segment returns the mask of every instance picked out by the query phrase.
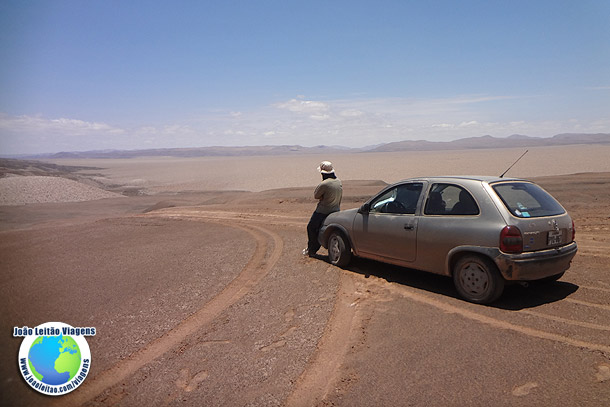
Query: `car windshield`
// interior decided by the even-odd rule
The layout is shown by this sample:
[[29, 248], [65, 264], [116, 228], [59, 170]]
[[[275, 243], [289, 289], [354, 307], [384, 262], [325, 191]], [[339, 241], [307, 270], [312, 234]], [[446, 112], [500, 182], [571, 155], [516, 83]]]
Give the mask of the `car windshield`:
[[509, 182], [497, 184], [492, 186], [505, 205], [514, 216], [522, 218], [552, 216], [565, 213], [565, 211], [557, 201], [540, 187], [534, 184], [525, 182]]

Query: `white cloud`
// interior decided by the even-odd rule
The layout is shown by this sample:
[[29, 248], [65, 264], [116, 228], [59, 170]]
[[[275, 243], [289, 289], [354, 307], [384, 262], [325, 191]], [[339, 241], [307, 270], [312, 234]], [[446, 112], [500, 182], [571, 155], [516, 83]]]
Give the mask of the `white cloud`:
[[284, 109], [288, 110], [292, 112], [301, 113], [316, 113], [328, 111], [329, 105], [323, 102], [304, 100], [291, 99], [290, 101], [275, 104], [274, 106], [280, 109]]
[[362, 111], [354, 109], [347, 109], [340, 112], [339, 111], [339, 115], [345, 117], [359, 117], [363, 115], [364, 114]]
[[480, 124], [476, 121], [470, 121], [466, 122], [463, 122], [458, 125], [458, 127], [466, 127], [477, 126]]
[[8, 154], [29, 153], [38, 153], [62, 151], [73, 151], [85, 148], [94, 149], [114, 148], [114, 142], [119, 138], [125, 138], [127, 134], [124, 129], [101, 122], [93, 122], [76, 119], [65, 118], [49, 119], [39, 116], [30, 116], [26, 115], [12, 116], [5, 114], [0, 114], [0, 153]]
[[26, 115], [18, 116], [11, 116], [4, 114], [0, 114], [0, 129], [8, 131], [20, 133], [21, 132], [25, 133], [35, 131], [39, 131], [52, 134], [61, 134], [71, 136], [85, 135], [98, 132], [108, 134], [124, 134], [124, 130], [104, 123], [96, 122], [89, 122], [81, 120], [64, 118], [54, 119], [48, 119], [38, 116], [30, 116]]
[[543, 137], [570, 132], [610, 132], [610, 116], [587, 119], [577, 116], [563, 117], [550, 109], [544, 110], [545, 114], [532, 114], [532, 107], [545, 106], [548, 99], [535, 100], [527, 95], [527, 104], [517, 97], [505, 96], [466, 95], [454, 98], [424, 99], [402, 98], [369, 98], [325, 100], [310, 100], [303, 98], [295, 98], [249, 110], [215, 110], [181, 122], [156, 124], [144, 123], [132, 128], [111, 125], [100, 121], [86, 121], [75, 118], [48, 119], [40, 116], [11, 116], [0, 113], [0, 153], [5, 154], [87, 150], [111, 148], [119, 149], [189, 147], [217, 145], [236, 146], [240, 145], [295, 144], [310, 146], [323, 144], [355, 147], [402, 140], [417, 140], [446, 141], [489, 134], [498, 137], [520, 134]]
[[98, 131], [107, 132], [113, 134], [123, 134], [123, 130], [118, 128], [113, 127], [104, 123], [94, 122], [89, 122], [81, 120], [73, 119], [61, 118], [51, 120], [50, 122], [54, 128], [62, 130], [76, 132], [76, 133], [84, 131]]

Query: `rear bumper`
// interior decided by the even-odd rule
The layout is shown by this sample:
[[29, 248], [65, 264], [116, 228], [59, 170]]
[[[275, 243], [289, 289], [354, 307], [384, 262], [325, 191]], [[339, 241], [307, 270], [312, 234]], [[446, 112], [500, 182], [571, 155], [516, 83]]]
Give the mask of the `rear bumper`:
[[513, 281], [525, 281], [536, 280], [555, 275], [563, 272], [569, 268], [571, 262], [577, 251], [577, 245], [575, 241], [567, 245], [552, 249], [540, 251], [517, 254], [507, 254], [499, 251], [495, 257], [494, 260], [504, 278]]

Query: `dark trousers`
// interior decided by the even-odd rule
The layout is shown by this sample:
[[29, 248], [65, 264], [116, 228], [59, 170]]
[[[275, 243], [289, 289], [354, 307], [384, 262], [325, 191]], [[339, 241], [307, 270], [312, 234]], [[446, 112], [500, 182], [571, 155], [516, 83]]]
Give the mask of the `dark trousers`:
[[311, 217], [307, 226], [308, 240], [308, 252], [310, 256], [315, 254], [319, 250], [320, 246], [318, 239], [318, 235], [322, 225], [324, 221], [328, 214], [324, 214], [314, 211]]

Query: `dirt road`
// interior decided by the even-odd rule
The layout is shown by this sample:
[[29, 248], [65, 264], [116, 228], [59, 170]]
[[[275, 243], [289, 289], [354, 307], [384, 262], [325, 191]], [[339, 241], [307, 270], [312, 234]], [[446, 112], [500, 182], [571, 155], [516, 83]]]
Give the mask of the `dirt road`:
[[[3, 405], [106, 405], [307, 406], [438, 405], [553, 406], [557, 405], [602, 406], [610, 401], [610, 291], [608, 239], [610, 194], [606, 191], [610, 174], [584, 174], [538, 180], [569, 209], [576, 222], [579, 253], [563, 279], [551, 285], [509, 286], [500, 301], [489, 307], [470, 304], [458, 299], [449, 278], [357, 259], [345, 270], [330, 266], [323, 255], [318, 259], [303, 258], [299, 253], [305, 244], [305, 226], [311, 207], [308, 189], [277, 190], [258, 193], [188, 194], [170, 197], [129, 197], [129, 204], [111, 200], [66, 204], [56, 211], [52, 205], [1, 209], [5, 217], [11, 219], [0, 233], [0, 258], [3, 277], [0, 295], [4, 311], [1, 321], [3, 354], [1, 394]], [[18, 373], [16, 353], [21, 340], [10, 337], [11, 327], [57, 320], [76, 326], [97, 326], [98, 334], [88, 340], [92, 353], [92, 371], [81, 388], [57, 400], [31, 392]], [[344, 207], [353, 206], [380, 188], [376, 183], [346, 182]]]

